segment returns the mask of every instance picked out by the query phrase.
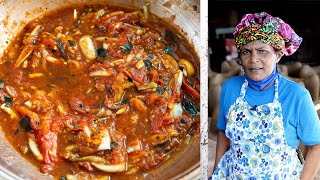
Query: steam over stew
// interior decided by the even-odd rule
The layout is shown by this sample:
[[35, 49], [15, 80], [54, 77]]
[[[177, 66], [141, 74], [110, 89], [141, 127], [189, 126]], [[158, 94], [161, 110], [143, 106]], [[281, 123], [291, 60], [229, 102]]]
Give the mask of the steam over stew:
[[0, 61], [0, 122], [8, 140], [22, 155], [39, 168], [42, 173], [50, 174], [57, 178], [67, 179], [78, 178], [96, 178], [106, 176], [138, 175], [155, 168], [164, 161], [169, 159], [174, 151], [178, 151], [194, 136], [199, 136], [199, 61], [193, 50], [192, 46], [188, 45], [183, 37], [171, 28], [163, 21], [148, 13], [148, 3], [139, 11], [102, 5], [79, 5], [65, 8], [51, 12], [30, 22], [17, 37], [12, 40]]

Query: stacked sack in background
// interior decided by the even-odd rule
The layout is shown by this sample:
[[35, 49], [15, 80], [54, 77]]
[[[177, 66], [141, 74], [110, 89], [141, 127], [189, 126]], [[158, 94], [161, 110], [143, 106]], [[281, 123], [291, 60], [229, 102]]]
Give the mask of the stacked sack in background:
[[[208, 115], [211, 120], [209, 128], [211, 132], [216, 132], [216, 125], [219, 114], [219, 108], [221, 88], [224, 81], [234, 76], [243, 75], [243, 72], [241, 71], [241, 67], [236, 61], [232, 60], [233, 61], [223, 61], [221, 64], [221, 73], [212, 71], [209, 66], [208, 73], [209, 86], [208, 89]], [[296, 62], [288, 64], [278, 64], [279, 73], [291, 80], [296, 82], [308, 89], [315, 104], [320, 104], [319, 98], [320, 86], [320, 82], [319, 78], [320, 74], [320, 66], [311, 66], [307, 64], [304, 64], [300, 62]]]

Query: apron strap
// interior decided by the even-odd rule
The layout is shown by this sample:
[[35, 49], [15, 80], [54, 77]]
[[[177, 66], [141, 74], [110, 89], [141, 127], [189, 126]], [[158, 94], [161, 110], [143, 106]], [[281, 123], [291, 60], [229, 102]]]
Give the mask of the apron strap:
[[278, 98], [279, 98], [278, 89], [278, 82], [279, 74], [275, 80], [275, 90], [273, 102], [275, 102], [279, 101]]
[[242, 100], [243, 99], [244, 99], [246, 92], [246, 90], [248, 86], [248, 81], [245, 79], [244, 83], [242, 85], [239, 98]]

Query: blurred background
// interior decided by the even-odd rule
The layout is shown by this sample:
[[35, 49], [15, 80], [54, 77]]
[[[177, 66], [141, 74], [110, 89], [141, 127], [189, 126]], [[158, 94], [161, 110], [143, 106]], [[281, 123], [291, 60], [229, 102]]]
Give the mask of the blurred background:
[[[210, 0], [208, 6], [209, 56], [208, 71], [209, 90], [208, 94], [209, 138], [209, 174], [212, 174], [214, 160], [216, 139], [216, 122], [219, 115], [219, 107], [221, 86], [224, 81], [232, 76], [241, 75], [238, 55], [232, 33], [234, 28], [245, 14], [249, 13], [266, 12], [273, 16], [278, 17], [291, 26], [296, 33], [304, 39], [299, 49], [290, 57], [283, 56], [278, 65], [279, 73], [292, 80], [299, 83], [307, 88], [311, 95], [317, 110], [320, 109], [319, 97], [320, 79], [319, 81], [320, 69], [320, 19], [318, 14], [320, 11], [320, 0], [314, 1], [304, 1], [300, 0], [292, 1], [286, 1], [266, 0], [253, 1], [233, 0]], [[304, 154], [307, 151], [307, 147], [302, 146]]]

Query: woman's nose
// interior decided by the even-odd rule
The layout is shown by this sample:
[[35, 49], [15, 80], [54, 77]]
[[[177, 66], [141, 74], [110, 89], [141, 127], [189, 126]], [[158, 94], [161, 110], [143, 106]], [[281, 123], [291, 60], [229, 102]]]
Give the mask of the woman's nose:
[[256, 62], [260, 59], [259, 58], [258, 54], [254, 51], [252, 51], [250, 58], [250, 62], [253, 62], [251, 63]]

